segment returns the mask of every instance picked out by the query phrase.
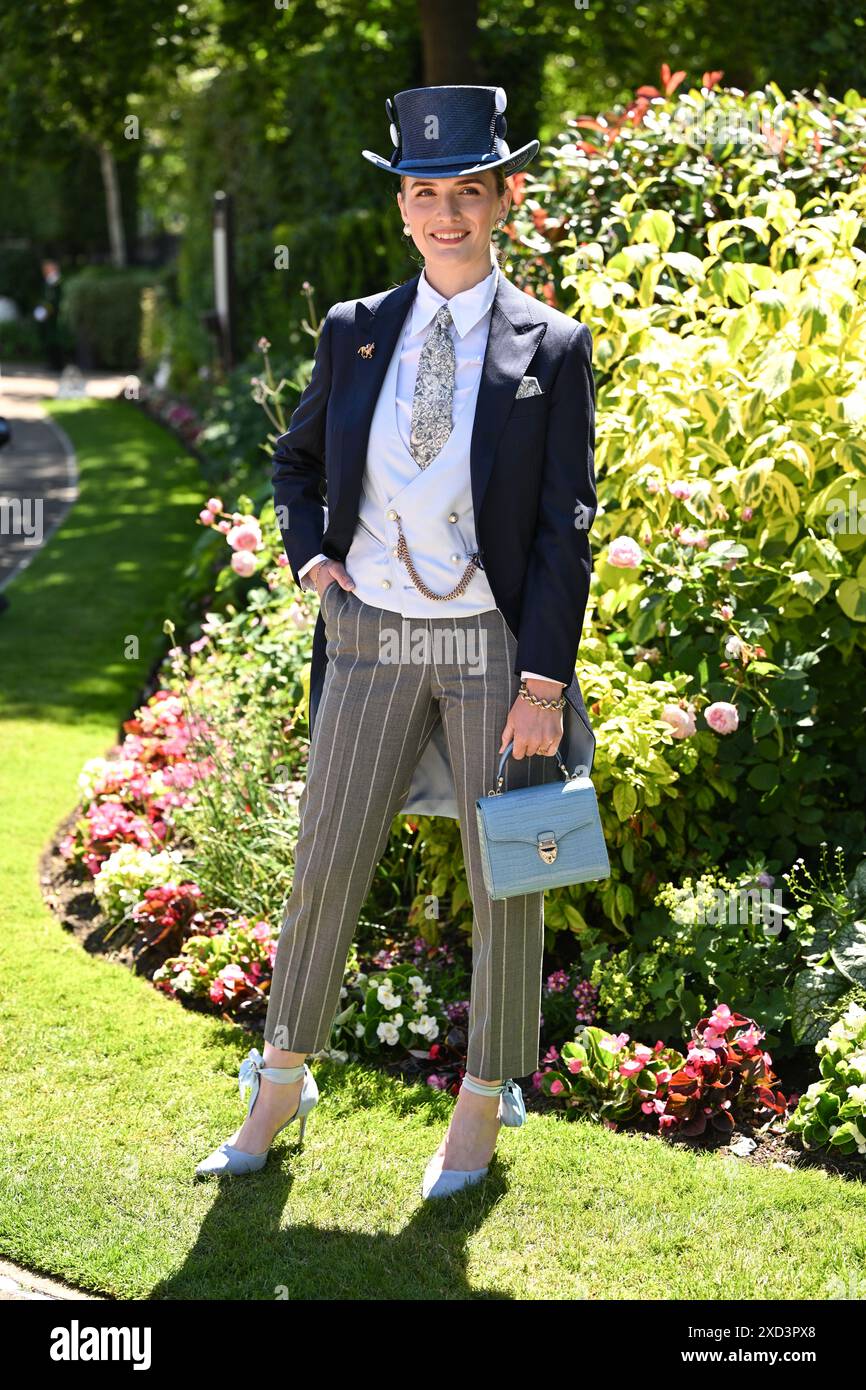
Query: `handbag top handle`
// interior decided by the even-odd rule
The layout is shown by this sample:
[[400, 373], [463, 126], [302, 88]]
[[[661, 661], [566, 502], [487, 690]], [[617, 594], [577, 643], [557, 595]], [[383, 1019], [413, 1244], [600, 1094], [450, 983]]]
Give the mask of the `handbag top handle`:
[[[566, 765], [558, 749], [554, 753], [559, 769], [566, 780], [571, 780], [571, 777], [589, 776], [589, 768], [584, 764], [578, 764], [575, 768], [574, 773], [570, 774]], [[513, 748], [513, 738], [507, 745], [501, 754], [496, 781], [497, 791], [501, 790], [501, 785], [503, 781], [503, 770], [505, 763]]]

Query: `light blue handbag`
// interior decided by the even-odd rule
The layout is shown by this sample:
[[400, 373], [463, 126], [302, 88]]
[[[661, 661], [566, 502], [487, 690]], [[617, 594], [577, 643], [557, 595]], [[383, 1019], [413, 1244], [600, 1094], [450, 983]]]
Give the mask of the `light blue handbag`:
[[493, 900], [610, 877], [609, 861], [594, 787], [587, 767], [579, 765], [571, 775], [558, 751], [554, 755], [566, 781], [520, 788], [502, 793], [503, 767], [513, 747], [513, 739], [501, 753], [496, 788], [475, 801], [485, 887]]

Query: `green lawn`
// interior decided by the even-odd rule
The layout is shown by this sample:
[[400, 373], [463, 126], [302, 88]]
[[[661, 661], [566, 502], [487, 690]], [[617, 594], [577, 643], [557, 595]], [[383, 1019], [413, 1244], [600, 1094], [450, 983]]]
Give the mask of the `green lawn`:
[[[23, 1265], [120, 1298], [297, 1298], [504, 1299], [825, 1299], [829, 1280], [861, 1271], [866, 1253], [862, 1188], [819, 1171], [766, 1169], [537, 1114], [520, 1130], [504, 1130], [488, 1183], [452, 1199], [424, 1205], [418, 1191], [422, 1169], [447, 1123], [450, 1100], [361, 1068], [316, 1065], [322, 1100], [309, 1121], [304, 1150], [282, 1135], [263, 1173], [223, 1184], [194, 1181], [194, 1164], [241, 1121], [235, 1072], [248, 1043], [237, 1028], [184, 1010], [123, 968], [87, 955], [42, 905], [37, 876], [38, 856], [76, 800], [75, 778], [85, 760], [108, 749], [135, 700], [188, 549], [201, 493], [194, 464], [166, 434], [122, 403], [66, 402], [50, 406], [78, 450], [82, 498], [46, 548], [10, 588], [11, 607], [0, 619], [0, 815], [0, 1088], [0, 1253]], [[125, 659], [124, 642], [139, 635], [140, 659]]]

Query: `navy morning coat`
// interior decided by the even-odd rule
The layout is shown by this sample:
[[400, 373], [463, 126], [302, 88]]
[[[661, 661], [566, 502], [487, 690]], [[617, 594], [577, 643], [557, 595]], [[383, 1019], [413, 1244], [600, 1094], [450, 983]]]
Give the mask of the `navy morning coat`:
[[[500, 274], [477, 399], [470, 455], [471, 487], [479, 557], [499, 609], [517, 641], [515, 672], [534, 670], [564, 682], [563, 736], [558, 749], [570, 772], [579, 764], [592, 769], [596, 743], [574, 669], [593, 568], [589, 532], [597, 507], [594, 470], [595, 404], [591, 335], [588, 327], [521, 291]], [[300, 585], [299, 570], [318, 551], [344, 563], [356, 529], [371, 421], [381, 385], [415, 294], [420, 273], [393, 289], [333, 305], [326, 317], [318, 342], [312, 376], [273, 455], [274, 501], [291, 573]], [[437, 814], [459, 818], [441, 718], [419, 759], [399, 814]], [[316, 616], [310, 672], [309, 721], [312, 732], [328, 663], [322, 614]], [[514, 399], [524, 375], [536, 377], [542, 393]], [[358, 348], [374, 343], [373, 353], [362, 357]]]

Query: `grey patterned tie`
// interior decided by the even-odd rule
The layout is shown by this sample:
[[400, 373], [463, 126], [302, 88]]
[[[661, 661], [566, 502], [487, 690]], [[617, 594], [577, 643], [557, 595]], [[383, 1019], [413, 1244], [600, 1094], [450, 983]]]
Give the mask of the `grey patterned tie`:
[[449, 329], [452, 320], [448, 305], [444, 304], [438, 309], [420, 355], [412, 407], [410, 449], [420, 468], [424, 469], [442, 450], [452, 431], [452, 414], [456, 361], [454, 345]]

